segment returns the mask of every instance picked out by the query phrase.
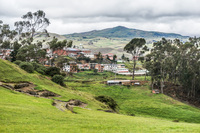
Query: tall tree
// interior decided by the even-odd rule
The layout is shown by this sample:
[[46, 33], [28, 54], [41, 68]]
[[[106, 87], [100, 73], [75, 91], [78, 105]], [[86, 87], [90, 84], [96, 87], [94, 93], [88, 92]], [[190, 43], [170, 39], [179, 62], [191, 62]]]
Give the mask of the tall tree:
[[36, 11], [38, 12], [31, 13], [33, 12], [29, 12], [21, 17], [25, 21], [19, 21], [15, 22], [16, 31], [18, 31], [18, 34], [22, 36], [26, 36], [28, 38], [33, 38], [33, 36], [34, 36], [36, 32], [43, 32], [47, 33], [46, 27], [50, 24], [50, 22], [48, 18], [46, 18], [46, 15], [44, 11], [40, 10]]
[[10, 26], [7, 24], [3, 24], [3, 21], [0, 20], [0, 44], [2, 48], [10, 48], [11, 46], [11, 42], [9, 41], [13, 40], [17, 33], [13, 30], [10, 30]]
[[134, 81], [134, 75], [136, 66], [137, 60], [141, 55], [145, 53], [145, 51], [148, 51], [148, 49], [146, 45], [145, 46], [146, 42], [144, 38], [136, 38], [132, 39], [124, 48], [124, 52], [125, 51], [130, 54], [132, 55], [133, 63], [133, 73], [132, 78]]

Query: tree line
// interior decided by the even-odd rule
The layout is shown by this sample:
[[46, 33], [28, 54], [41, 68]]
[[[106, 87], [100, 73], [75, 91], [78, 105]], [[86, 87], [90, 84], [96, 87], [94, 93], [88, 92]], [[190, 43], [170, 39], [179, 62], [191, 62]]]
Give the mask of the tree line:
[[[147, 48], [145, 43], [145, 39], [141, 38], [135, 38], [127, 44], [124, 48], [127, 52], [131, 54], [134, 62], [133, 69], [135, 69], [136, 63], [136, 56], [139, 56], [143, 62], [144, 62], [144, 66], [149, 72], [150, 77], [151, 75], [151, 84], [152, 90], [156, 86], [160, 89], [162, 93], [163, 93], [166, 82], [182, 86], [183, 90], [181, 91], [186, 94], [188, 98], [192, 98], [197, 97], [200, 93], [200, 42], [200, 38], [194, 37], [189, 39], [187, 42], [183, 43], [178, 39], [171, 40], [163, 38], [159, 41], [153, 43], [153, 47], [149, 50]], [[140, 56], [140, 55], [144, 53], [144, 51], [149, 51], [147, 55]], [[134, 75], [133, 78], [134, 80]]]

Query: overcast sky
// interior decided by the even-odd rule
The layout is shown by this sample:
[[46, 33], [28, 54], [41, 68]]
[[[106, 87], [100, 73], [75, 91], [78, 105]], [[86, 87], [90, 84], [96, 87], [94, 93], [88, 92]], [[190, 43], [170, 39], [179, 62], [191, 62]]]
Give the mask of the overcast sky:
[[152, 31], [168, 32], [173, 33], [178, 33], [184, 35], [196, 36], [200, 36], [200, 0], [30, 0], [0, 0], [0, 18], [3, 22], [9, 24], [13, 29], [14, 22], [21, 20], [21, 16], [25, 14], [30, 11], [34, 12], [38, 10], [42, 10], [46, 13], [46, 17], [50, 19], [51, 25], [47, 28], [49, 32], [64, 34], [94, 30], [96, 30], [113, 27], [121, 25], [130, 28]]

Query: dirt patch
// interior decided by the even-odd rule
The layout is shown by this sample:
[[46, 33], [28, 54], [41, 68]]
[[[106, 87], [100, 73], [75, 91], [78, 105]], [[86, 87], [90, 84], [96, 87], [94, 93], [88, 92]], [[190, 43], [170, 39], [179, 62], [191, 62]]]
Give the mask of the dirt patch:
[[72, 99], [67, 102], [67, 106], [78, 106], [83, 108], [87, 106], [87, 104], [83, 102], [79, 101], [81, 100], [76, 100]]
[[19, 83], [21, 84], [16, 84], [14, 87], [14, 89], [20, 89], [26, 87], [28, 87], [32, 84], [28, 83]]
[[38, 95], [42, 97], [58, 97], [59, 95], [50, 91], [44, 90], [42, 91], [38, 91]]
[[58, 97], [59, 95], [50, 91], [46, 90], [41, 90], [33, 89], [37, 86], [32, 83], [27, 82], [21, 83], [8, 83], [0, 82], [0, 86], [2, 86], [2, 87], [16, 91], [27, 94], [40, 97]]
[[76, 100], [72, 99], [67, 102], [62, 101], [58, 100], [54, 100], [53, 104], [51, 104], [57, 108], [62, 111], [69, 110], [73, 113], [76, 113], [73, 111], [73, 107], [79, 107], [84, 108], [88, 105], [86, 103], [79, 101], [81, 100]]

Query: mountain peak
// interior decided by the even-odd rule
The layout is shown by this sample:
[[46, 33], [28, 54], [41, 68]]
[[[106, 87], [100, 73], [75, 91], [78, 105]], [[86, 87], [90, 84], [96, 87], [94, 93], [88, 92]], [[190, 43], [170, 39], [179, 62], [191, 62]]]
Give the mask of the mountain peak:
[[115, 26], [117, 27], [113, 27], [114, 30], [114, 28], [117, 29], [129, 29], [127, 27], [123, 26]]

